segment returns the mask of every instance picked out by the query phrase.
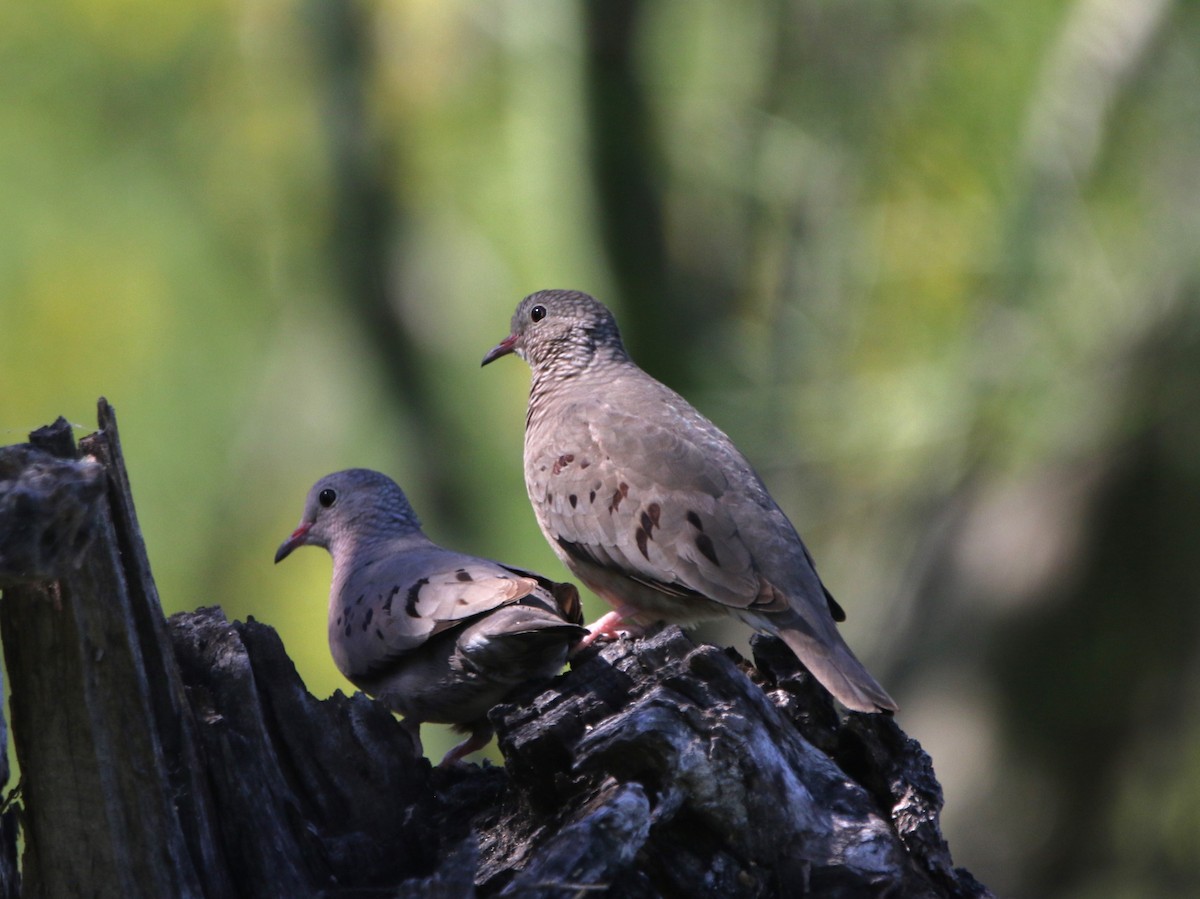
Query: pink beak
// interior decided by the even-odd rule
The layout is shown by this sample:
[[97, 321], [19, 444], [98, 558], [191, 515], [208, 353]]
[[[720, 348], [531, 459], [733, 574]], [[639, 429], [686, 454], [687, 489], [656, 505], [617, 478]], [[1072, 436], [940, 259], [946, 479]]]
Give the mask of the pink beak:
[[503, 356], [513, 353], [517, 339], [516, 335], [510, 335], [503, 340], [489, 351], [482, 360], [481, 366], [485, 366], [490, 363]]
[[277, 551], [274, 558], [275, 563], [277, 564], [289, 555], [293, 550], [299, 546], [304, 545], [306, 536], [312, 525], [311, 523], [302, 523], [280, 546]]

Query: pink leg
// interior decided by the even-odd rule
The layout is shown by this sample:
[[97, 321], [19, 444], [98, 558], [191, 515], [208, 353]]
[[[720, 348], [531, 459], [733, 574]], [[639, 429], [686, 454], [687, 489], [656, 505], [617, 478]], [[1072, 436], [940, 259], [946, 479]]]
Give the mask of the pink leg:
[[448, 767], [461, 763], [462, 758], [469, 754], [485, 747], [492, 738], [492, 728], [484, 726], [475, 730], [464, 740], [450, 749], [439, 763], [439, 767]]

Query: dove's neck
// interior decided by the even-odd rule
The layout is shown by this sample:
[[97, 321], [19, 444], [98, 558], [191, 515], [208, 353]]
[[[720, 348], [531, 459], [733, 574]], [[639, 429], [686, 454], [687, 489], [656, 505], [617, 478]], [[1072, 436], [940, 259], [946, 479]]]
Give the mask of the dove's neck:
[[572, 364], [547, 364], [538, 366], [533, 370], [526, 423], [527, 430], [549, 416], [557, 415], [557, 406], [575, 402], [578, 395], [576, 391], [594, 386], [598, 390], [603, 390], [628, 370], [636, 367], [622, 347], [610, 349], [600, 348], [581, 363], [577, 360]]
[[414, 529], [399, 533], [395, 532], [364, 530], [357, 533], [346, 533], [334, 535], [329, 548], [337, 569], [344, 572], [350, 572], [378, 561], [428, 547], [432, 543], [420, 530]]

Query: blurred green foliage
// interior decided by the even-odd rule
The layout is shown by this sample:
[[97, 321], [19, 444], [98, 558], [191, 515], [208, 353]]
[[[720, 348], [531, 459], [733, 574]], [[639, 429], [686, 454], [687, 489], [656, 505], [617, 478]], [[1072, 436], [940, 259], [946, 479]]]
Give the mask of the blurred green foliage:
[[479, 370], [521, 296], [540, 287], [581, 287], [614, 306], [635, 359], [683, 392], [735, 437], [793, 517], [849, 615], [848, 638], [902, 704], [901, 724], [930, 750], [947, 791], [946, 831], [957, 859], [1003, 896], [1190, 896], [1200, 889], [1200, 586], [1195, 569], [1200, 483], [1198, 258], [1200, 201], [1200, 8], [1180, 0], [1016, 0], [1006, 3], [870, 0], [435, 3], [431, 2], [48, 0], [0, 5], [0, 431], [8, 443], [62, 413], [89, 431], [98, 394], [115, 403], [149, 553], [168, 611], [210, 604], [275, 625], [313, 693], [343, 688], [324, 646], [328, 559], [311, 550], [274, 569], [271, 554], [297, 521], [306, 488], [327, 471], [359, 465], [383, 469], [403, 483], [435, 540], [564, 576], [536, 528], [521, 485], [521, 428], [528, 373], [517, 361]]

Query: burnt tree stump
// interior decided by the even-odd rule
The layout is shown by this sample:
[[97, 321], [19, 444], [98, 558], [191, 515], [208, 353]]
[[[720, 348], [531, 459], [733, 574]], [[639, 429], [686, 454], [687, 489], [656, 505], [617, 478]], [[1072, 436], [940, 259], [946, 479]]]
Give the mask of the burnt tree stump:
[[[388, 710], [361, 694], [318, 700], [307, 692], [276, 633], [262, 622], [229, 622], [217, 607], [163, 617], [139, 530], [112, 409], [101, 399], [98, 431], [75, 445], [65, 420], [33, 433], [30, 443], [0, 448], [0, 625], [11, 694], [12, 733], [22, 777], [0, 809], [0, 897], [201, 897], [410, 896], [627, 897], [988, 896], [988, 891], [953, 863], [937, 824], [942, 798], [928, 756], [888, 717], [837, 713], [830, 699], [779, 640], [755, 637], [753, 665], [732, 651], [697, 644], [674, 626], [643, 640], [623, 640], [583, 651], [553, 682], [535, 684], [491, 714], [506, 764], [432, 769]], [[18, 867], [17, 828], [25, 841]]]

